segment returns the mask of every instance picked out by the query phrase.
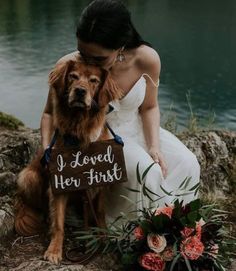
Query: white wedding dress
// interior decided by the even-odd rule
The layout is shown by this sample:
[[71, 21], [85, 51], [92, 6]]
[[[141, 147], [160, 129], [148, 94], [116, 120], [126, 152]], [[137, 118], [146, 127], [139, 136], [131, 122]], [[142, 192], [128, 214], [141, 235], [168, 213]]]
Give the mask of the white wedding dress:
[[[107, 221], [111, 221], [123, 212], [125, 213], [142, 207], [141, 198], [141, 194], [130, 191], [124, 187], [129, 187], [133, 189], [139, 190], [140, 186], [137, 180], [136, 173], [136, 167], [139, 162], [141, 174], [154, 161], [147, 152], [141, 120], [138, 110], [144, 99], [146, 90], [146, 80], [150, 80], [146, 75], [142, 75], [125, 97], [118, 101], [112, 103], [114, 110], [107, 115], [107, 120], [115, 133], [122, 137], [124, 144], [124, 153], [128, 179], [128, 182], [118, 184], [111, 186], [106, 198], [106, 207]], [[186, 177], [191, 177], [190, 181], [188, 185], [188, 189], [192, 187], [199, 182], [200, 176], [200, 168], [196, 157], [186, 146], [167, 130], [160, 128], [160, 147], [166, 161], [168, 170], [167, 176], [164, 180], [159, 164], [153, 165], [146, 177], [146, 187], [163, 198], [156, 202], [155, 205], [163, 206], [165, 203], [170, 204], [176, 198], [173, 194], [184, 193], [184, 190], [178, 191], [178, 187]], [[178, 197], [186, 203], [198, 197], [192, 193]], [[175, 191], [171, 194], [174, 196], [167, 196], [160, 187], [160, 185], [168, 192]], [[145, 204], [150, 207], [152, 202], [147, 198], [145, 198]], [[119, 195], [123, 195], [135, 203], [135, 205], [130, 202]], [[158, 199], [154, 195], [150, 194], [153, 199]]]

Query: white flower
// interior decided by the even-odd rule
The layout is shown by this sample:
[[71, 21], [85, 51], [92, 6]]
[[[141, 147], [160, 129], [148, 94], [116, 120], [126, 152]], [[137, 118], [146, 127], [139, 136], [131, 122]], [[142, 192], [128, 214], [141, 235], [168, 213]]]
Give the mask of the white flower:
[[147, 238], [147, 242], [150, 249], [157, 253], [158, 253], [162, 252], [165, 248], [167, 244], [166, 240], [164, 236], [162, 236], [155, 234], [148, 234]]

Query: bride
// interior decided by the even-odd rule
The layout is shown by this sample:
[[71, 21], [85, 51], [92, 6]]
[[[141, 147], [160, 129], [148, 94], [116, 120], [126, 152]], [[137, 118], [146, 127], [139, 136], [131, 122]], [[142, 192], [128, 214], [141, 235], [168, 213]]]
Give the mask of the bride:
[[[125, 186], [135, 189], [139, 189], [139, 184], [136, 177], [136, 167], [138, 162], [142, 173], [150, 164], [155, 163], [146, 176], [146, 186], [162, 198], [157, 204], [162, 205], [171, 202], [174, 198], [179, 186], [185, 178], [189, 176], [189, 187], [192, 187], [199, 182], [200, 174], [200, 167], [194, 154], [170, 132], [160, 127], [160, 116], [158, 102], [158, 89], [161, 66], [158, 53], [152, 48], [150, 44], [144, 41], [133, 26], [130, 14], [126, 7], [119, 0], [94, 0], [82, 12], [77, 28], [78, 50], [85, 61], [96, 63], [110, 72], [115, 82], [124, 92], [123, 98], [111, 104], [113, 109], [107, 116], [108, 124], [124, 139], [124, 152], [128, 178], [128, 183], [113, 186], [107, 196], [107, 218], [114, 218], [121, 212], [125, 212], [131, 207], [129, 201], [124, 200], [120, 195], [124, 195], [135, 202], [139, 202], [140, 195], [127, 190]], [[45, 149], [49, 143], [51, 136], [52, 118], [46, 110], [42, 117], [41, 126], [42, 142]], [[186, 202], [193, 200], [195, 196], [189, 193], [181, 198]], [[77, 51], [64, 57], [58, 61], [65, 61], [76, 56]], [[166, 195], [160, 186], [168, 191], [175, 191], [170, 195]]]

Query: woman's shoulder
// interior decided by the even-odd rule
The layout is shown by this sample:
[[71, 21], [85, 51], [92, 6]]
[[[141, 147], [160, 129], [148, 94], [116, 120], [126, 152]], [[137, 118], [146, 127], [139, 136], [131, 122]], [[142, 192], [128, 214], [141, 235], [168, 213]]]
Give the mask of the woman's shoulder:
[[150, 75], [154, 80], [159, 78], [159, 76], [161, 68], [161, 63], [159, 55], [156, 50], [146, 45], [140, 45], [136, 50], [136, 63], [137, 67], [141, 70], [142, 73], [146, 73]]
[[70, 60], [76, 60], [76, 57], [77, 59], [79, 52], [77, 51], [75, 51], [70, 53], [66, 55], [65, 55], [58, 60], [56, 64], [61, 64]]

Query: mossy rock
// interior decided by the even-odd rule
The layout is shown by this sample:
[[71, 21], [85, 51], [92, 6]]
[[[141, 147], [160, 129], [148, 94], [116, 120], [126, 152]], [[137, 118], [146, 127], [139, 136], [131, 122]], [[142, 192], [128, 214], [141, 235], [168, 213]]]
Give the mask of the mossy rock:
[[0, 127], [2, 127], [10, 129], [18, 129], [20, 126], [24, 126], [24, 123], [13, 116], [2, 112], [0, 110]]

